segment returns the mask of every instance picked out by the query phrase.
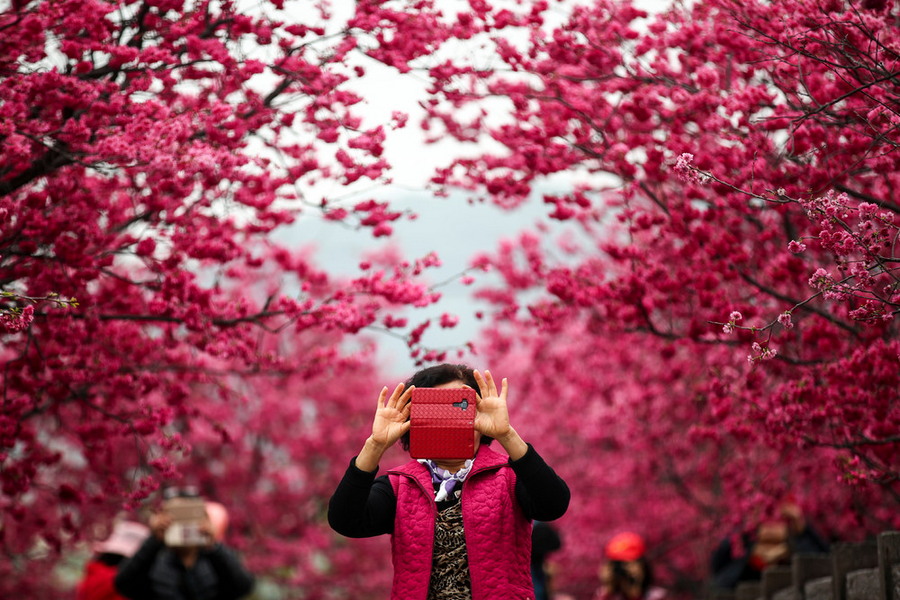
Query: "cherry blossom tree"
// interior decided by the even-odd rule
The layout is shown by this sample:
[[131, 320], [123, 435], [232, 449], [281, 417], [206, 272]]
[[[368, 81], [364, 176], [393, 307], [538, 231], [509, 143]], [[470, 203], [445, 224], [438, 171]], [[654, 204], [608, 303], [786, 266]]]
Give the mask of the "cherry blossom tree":
[[[512, 374], [530, 404], [520, 409], [532, 432], [580, 490], [592, 490], [567, 518], [572, 535], [563, 561], [571, 567], [571, 589], [588, 594], [601, 541], [625, 526], [646, 533], [666, 583], [687, 588], [704, 577], [711, 546], [738, 526], [748, 527], [785, 497], [795, 497], [825, 534], [850, 540], [898, 524], [897, 422], [900, 369], [898, 258], [897, 141], [898, 6], [893, 2], [737, 2], [712, 0], [649, 15], [623, 3], [598, 1], [579, 6], [557, 27], [518, 16], [528, 35], [492, 38], [502, 65], [487, 69], [449, 69], [430, 108], [429, 125], [467, 142], [478, 128], [503, 145], [500, 151], [458, 159], [438, 175], [437, 183], [471, 188], [473, 195], [512, 208], [525, 201], [548, 175], [580, 173], [569, 191], [543, 195], [551, 219], [572, 223], [573, 233], [557, 243], [541, 231], [520, 237], [478, 263], [495, 268], [501, 283], [479, 293], [495, 305], [486, 361]], [[506, 100], [502, 124], [460, 119], [459, 114], [488, 113], [499, 97]], [[551, 405], [555, 419], [540, 417]]]
[[[120, 510], [142, 511], [157, 501], [159, 486], [193, 477], [205, 490], [240, 510], [235, 516], [235, 541], [259, 573], [312, 586], [329, 562], [349, 568], [350, 558], [323, 550], [334, 541], [322, 526], [324, 500], [347, 463], [349, 431], [364, 439], [348, 415], [370, 410], [369, 395], [361, 389], [376, 375], [371, 344], [361, 332], [375, 327], [410, 334], [405, 308], [430, 306], [438, 297], [422, 278], [438, 257], [369, 260], [355, 275], [341, 280], [316, 266], [310, 251], [275, 246], [269, 234], [302, 214], [339, 222], [384, 237], [400, 214], [371, 199], [346, 206], [313, 192], [322, 179], [345, 186], [361, 180], [386, 181], [381, 139], [400, 120], [364, 130], [352, 108], [361, 99], [342, 86], [358, 74], [345, 60], [363, 29], [346, 29], [326, 37], [327, 6], [290, 15], [281, 1], [248, 12], [230, 2], [16, 2], [0, 15], [0, 268], [3, 399], [0, 415], [0, 532], [4, 558], [0, 563], [0, 595], [47, 596], [55, 581], [45, 576], [62, 553], [91, 538]], [[377, 585], [379, 579], [368, 577], [358, 588]], [[420, 338], [408, 337], [413, 352]]]
[[[358, 1], [346, 21], [335, 18], [328, 3], [262, 2], [251, 9], [228, 2], [16, 2], [0, 16], [0, 308], [4, 391], [0, 425], [0, 534], [6, 559], [0, 562], [0, 593], [39, 596], [55, 583], [40, 574], [121, 510], [145, 511], [164, 482], [189, 481], [234, 509], [231, 538], [255, 571], [311, 598], [382, 597], [388, 578], [385, 540], [347, 541], [331, 533], [324, 522], [324, 504], [368, 426], [372, 390], [382, 385], [369, 331], [379, 327], [403, 336], [422, 363], [449, 358], [421, 343], [430, 322], [409, 320], [408, 310], [439, 302], [427, 276], [440, 257], [362, 256], [358, 274], [337, 278], [305, 251], [275, 245], [272, 232], [311, 214], [383, 240], [403, 214], [378, 198], [348, 204], [318, 191], [324, 181], [345, 189], [390, 181], [385, 141], [410, 122], [405, 114], [371, 126], [360, 116], [365, 93], [351, 91], [372, 61], [427, 83], [423, 137], [460, 144], [431, 181], [437, 195], [458, 189], [512, 211], [541, 195], [549, 219], [569, 229], [560, 240], [547, 225], [503, 241], [472, 265], [494, 274], [475, 281], [478, 297], [490, 305], [470, 362], [510, 378], [516, 427], [559, 469], [574, 490], [573, 508], [559, 523], [565, 540], [558, 585], [580, 598], [590, 598], [603, 541], [626, 526], [646, 535], [663, 584], [686, 592], [698, 588], [712, 544], [792, 495], [827, 535], [850, 539], [898, 524], [897, 420], [899, 379], [897, 243], [898, 7], [893, 0], [703, 0], [649, 14], [629, 3], [610, 0], [506, 2]], [[562, 191], [538, 191], [559, 175], [569, 183]]]

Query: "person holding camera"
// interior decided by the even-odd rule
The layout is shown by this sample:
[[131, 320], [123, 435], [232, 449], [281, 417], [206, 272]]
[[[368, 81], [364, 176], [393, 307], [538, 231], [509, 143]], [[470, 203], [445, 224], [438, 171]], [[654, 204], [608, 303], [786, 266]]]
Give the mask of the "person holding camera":
[[237, 600], [251, 593], [255, 583], [254, 577], [243, 565], [234, 551], [223, 543], [228, 523], [227, 509], [219, 503], [205, 501], [193, 493], [176, 491], [167, 500], [162, 510], [152, 515], [149, 521], [150, 535], [133, 556], [120, 565], [114, 581], [117, 592], [132, 600]]
[[667, 596], [666, 590], [653, 585], [653, 575], [651, 566], [646, 556], [646, 546], [642, 537], [633, 532], [622, 532], [611, 539], [604, 550], [605, 559], [600, 568], [599, 575], [601, 584], [595, 595], [593, 600], [664, 600]]
[[[371, 433], [357, 456], [352, 460], [328, 505], [328, 522], [335, 531], [348, 537], [369, 537], [390, 534], [394, 571], [391, 600], [480, 600], [534, 597], [530, 569], [532, 520], [551, 521], [561, 517], [568, 508], [570, 493], [566, 484], [510, 424], [507, 403], [508, 384], [504, 378], [499, 391], [489, 370], [482, 374], [464, 365], [443, 364], [423, 369], [389, 393], [386, 386], [379, 395]], [[404, 450], [410, 450], [410, 406], [413, 390], [420, 388], [454, 389], [471, 388], [477, 391], [472, 434], [476, 441], [472, 458], [412, 460], [377, 477], [378, 466], [385, 452], [399, 440]], [[496, 439], [506, 455], [494, 451], [489, 445]], [[441, 438], [441, 431], [435, 431], [434, 439]]]

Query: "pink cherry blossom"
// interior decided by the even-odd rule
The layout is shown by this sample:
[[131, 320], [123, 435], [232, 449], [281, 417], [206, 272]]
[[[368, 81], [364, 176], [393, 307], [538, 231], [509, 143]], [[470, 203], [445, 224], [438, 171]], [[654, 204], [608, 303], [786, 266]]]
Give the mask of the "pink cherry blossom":
[[[509, 378], [511, 421], [573, 487], [573, 507], [559, 522], [566, 546], [554, 557], [559, 591], [581, 599], [593, 596], [603, 541], [625, 527], [643, 533], [654, 552], [659, 583], [702, 590], [711, 547], [781, 497], [792, 495], [827, 536], [857, 540], [899, 523], [896, 496], [900, 374], [898, 238], [895, 65], [882, 50], [900, 44], [890, 3], [780, 2], [697, 0], [651, 14], [627, 2], [467, 2], [450, 11], [440, 2], [354, 2], [345, 18], [326, 1], [292, 13], [281, 0], [247, 9], [230, 2], [117, 4], [66, 0], [14, 4], [0, 16], [0, 288], [4, 399], [0, 419], [0, 508], [6, 561], [0, 561], [0, 597], [71, 596], [64, 582], [42, 575], [74, 560], [119, 511], [146, 512], [165, 484], [190, 481], [234, 508], [231, 539], [257, 575], [303, 597], [384, 597], [390, 582], [386, 539], [341, 540], [323, 524], [327, 497], [371, 428], [373, 393], [397, 377], [377, 357], [397, 343], [415, 365], [459, 359]], [[468, 316], [451, 308], [433, 283], [442, 259], [428, 248], [411, 257], [392, 239], [431, 204], [400, 210], [391, 194], [392, 161], [434, 151], [440, 161], [427, 186], [443, 202], [488, 203], [515, 216], [537, 206], [520, 227], [498, 223], [492, 247], [466, 262], [485, 276], [460, 276], [482, 329], [453, 349], [429, 346], [431, 333], [463, 334]], [[358, 232], [367, 247], [327, 257], [286, 242], [285, 230], [311, 222]], [[423, 93], [377, 116], [379, 71]], [[332, 258], [359, 267], [341, 272]], [[384, 467], [404, 460], [396, 450]]]

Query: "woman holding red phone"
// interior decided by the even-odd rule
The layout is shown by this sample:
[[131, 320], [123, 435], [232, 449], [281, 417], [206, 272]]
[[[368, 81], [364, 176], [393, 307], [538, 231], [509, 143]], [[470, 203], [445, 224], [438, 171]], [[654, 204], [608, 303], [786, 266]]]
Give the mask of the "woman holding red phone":
[[[329, 503], [328, 522], [335, 531], [350, 538], [391, 534], [394, 572], [391, 600], [443, 600], [534, 599], [530, 568], [532, 520], [551, 521], [564, 515], [571, 495], [566, 484], [510, 424], [507, 405], [508, 383], [503, 379], [499, 391], [490, 372], [479, 373], [464, 365], [444, 364], [423, 369], [390, 392], [386, 386], [379, 395], [372, 433], [348, 468]], [[412, 391], [417, 388], [453, 389], [469, 386], [477, 391], [474, 424], [475, 458], [413, 460], [377, 477], [380, 459], [397, 440], [408, 451]], [[496, 439], [506, 455], [488, 447]]]

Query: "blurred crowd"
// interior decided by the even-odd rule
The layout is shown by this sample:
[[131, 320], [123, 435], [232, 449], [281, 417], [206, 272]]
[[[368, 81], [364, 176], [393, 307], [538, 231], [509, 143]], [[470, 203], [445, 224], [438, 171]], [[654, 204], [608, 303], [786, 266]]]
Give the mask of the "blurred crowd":
[[[390, 600], [490, 600], [499, 599], [570, 600], [558, 586], [557, 573], [566, 570], [554, 557], [563, 555], [564, 539], [553, 523], [568, 511], [571, 494], [567, 484], [511, 424], [507, 407], [508, 381], [463, 365], [445, 364], [424, 368], [390, 390], [386, 385], [378, 395], [370, 435], [352, 459], [328, 503], [327, 520], [334, 531], [351, 539], [389, 535], [394, 572]], [[113, 524], [110, 535], [96, 545], [77, 590], [77, 600], [240, 600], [253, 592], [256, 580], [227, 541], [229, 516], [225, 505], [200, 496], [195, 488], [167, 488], [145, 523], [122, 519]], [[740, 582], [758, 579], [768, 566], [789, 562], [793, 552], [828, 552], [828, 545], [806, 519], [798, 503], [789, 498], [777, 504], [777, 511], [748, 518], [750, 523], [722, 539], [710, 556], [709, 587], [733, 590]], [[650, 546], [639, 531], [618, 531], [598, 547], [596, 588], [591, 591], [592, 600], [671, 600], [682, 590], [668, 590], [655, 579], [654, 560], [663, 554]], [[386, 451], [397, 443], [410, 454], [410, 461], [378, 473]]]
[[[254, 588], [254, 579], [237, 555], [225, 542], [229, 517], [227, 509], [220, 503], [204, 499], [188, 490], [167, 490], [165, 502], [144, 523], [123, 518], [115, 520], [107, 537], [94, 543], [76, 592], [76, 600], [236, 600], [248, 596]], [[741, 582], [759, 580], [764, 569], [772, 565], [789, 564], [793, 553], [827, 553], [830, 544], [809, 524], [797, 502], [787, 501], [779, 505], [776, 516], [761, 519], [721, 540], [710, 557], [708, 586], [712, 589], [733, 590]], [[657, 584], [651, 558], [654, 554], [642, 535], [632, 531], [622, 531], [608, 538], [598, 558], [597, 585], [591, 600], [670, 600], [676, 596]], [[573, 600], [557, 588], [556, 574], [565, 566], [553, 559], [564, 546], [563, 536], [552, 523], [533, 521], [531, 569], [535, 600]]]
[[[765, 568], [778, 565], [790, 565], [793, 554], [826, 554], [829, 550], [829, 543], [808, 521], [798, 503], [791, 497], [778, 504], [773, 515], [754, 518], [719, 541], [709, 559], [708, 580], [704, 586], [706, 590], [733, 590], [742, 582], [760, 581]], [[640, 534], [632, 531], [622, 531], [612, 536], [605, 545], [598, 566], [598, 585], [591, 600], [672, 600], [676, 594], [656, 584], [651, 556], [655, 555]], [[549, 524], [535, 523], [533, 542], [533, 572], [536, 600], [572, 600], [571, 596], [555, 590], [554, 574], [565, 566], [554, 562], [549, 555], [563, 547], [560, 535]]]

